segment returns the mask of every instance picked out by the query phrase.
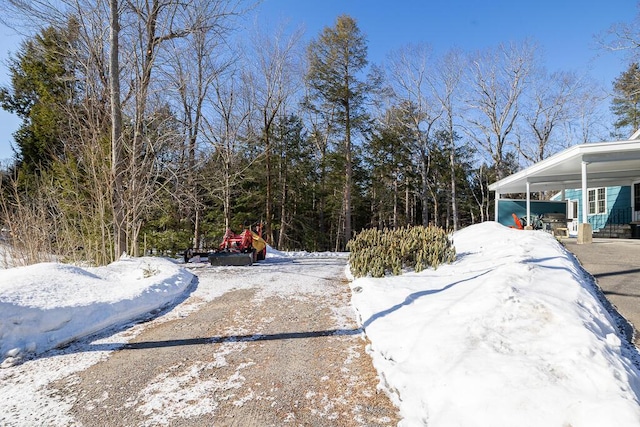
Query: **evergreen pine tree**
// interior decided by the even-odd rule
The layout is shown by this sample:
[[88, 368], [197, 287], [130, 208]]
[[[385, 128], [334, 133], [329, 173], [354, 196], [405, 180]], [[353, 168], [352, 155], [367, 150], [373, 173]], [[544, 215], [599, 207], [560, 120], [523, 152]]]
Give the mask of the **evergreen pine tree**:
[[353, 18], [343, 15], [338, 18], [334, 27], [326, 27], [318, 38], [310, 43], [308, 50], [309, 68], [307, 74], [307, 81], [311, 90], [311, 102], [317, 108], [327, 108], [337, 113], [336, 123], [337, 133], [344, 138], [342, 150], [344, 161], [344, 195], [343, 206], [345, 243], [351, 238], [352, 226], [352, 201], [354, 152], [352, 138], [365, 121], [364, 101], [371, 86], [361, 79], [361, 74], [367, 65], [367, 45], [365, 37], [361, 32]]
[[22, 124], [14, 135], [19, 166], [27, 173], [34, 173], [43, 168], [49, 168], [53, 160], [63, 152], [62, 134], [65, 128], [65, 109], [73, 98], [74, 73], [68, 53], [72, 42], [71, 32], [58, 30], [50, 27], [43, 30], [32, 39], [25, 41], [16, 55], [10, 60], [11, 87], [0, 87], [0, 104], [4, 110], [15, 114], [23, 120]]
[[640, 128], [640, 67], [638, 63], [632, 63], [627, 70], [622, 73], [614, 82], [614, 96], [612, 103], [611, 110], [618, 118], [614, 124], [615, 128], [619, 130], [627, 128], [632, 132]]

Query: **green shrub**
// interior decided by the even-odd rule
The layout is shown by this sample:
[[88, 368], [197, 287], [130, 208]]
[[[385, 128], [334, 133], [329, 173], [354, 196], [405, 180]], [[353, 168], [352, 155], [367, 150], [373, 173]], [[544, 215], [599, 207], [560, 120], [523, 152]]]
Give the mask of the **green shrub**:
[[390, 230], [367, 229], [359, 233], [348, 243], [347, 248], [350, 252], [349, 261], [352, 274], [356, 277], [363, 277], [369, 275], [373, 277], [381, 277], [389, 273], [396, 275], [401, 274], [403, 269], [408, 268], [418, 272], [430, 267], [437, 268], [440, 264], [453, 262], [456, 256], [454, 247], [448, 235], [442, 228], [430, 226], [416, 226]]

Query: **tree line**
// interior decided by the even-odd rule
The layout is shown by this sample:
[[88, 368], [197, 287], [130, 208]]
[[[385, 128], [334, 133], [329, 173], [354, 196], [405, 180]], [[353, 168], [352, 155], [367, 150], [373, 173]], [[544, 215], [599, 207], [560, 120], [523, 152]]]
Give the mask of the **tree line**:
[[0, 221], [12, 230], [12, 240], [30, 262], [46, 254], [103, 264], [118, 258], [124, 252], [135, 255], [152, 250], [177, 252], [188, 247], [215, 247], [227, 227], [237, 230], [261, 221], [266, 241], [278, 249], [342, 250], [355, 233], [363, 229], [435, 224], [452, 230], [492, 218], [493, 201], [487, 184], [573, 144], [597, 140], [608, 132], [601, 113], [605, 92], [587, 78], [569, 71], [547, 71], [535, 45], [529, 41], [505, 43], [479, 52], [452, 51], [436, 55], [427, 43], [406, 46], [390, 53], [382, 64], [370, 64], [367, 39], [354, 18], [344, 15], [306, 42], [301, 30], [253, 28], [247, 36], [238, 32], [253, 5], [239, 0], [168, 0], [34, 1], [8, 0], [9, 17], [35, 19], [42, 29], [24, 41], [10, 61], [11, 84], [0, 89], [1, 107], [23, 119], [14, 137], [16, 160], [3, 171]]

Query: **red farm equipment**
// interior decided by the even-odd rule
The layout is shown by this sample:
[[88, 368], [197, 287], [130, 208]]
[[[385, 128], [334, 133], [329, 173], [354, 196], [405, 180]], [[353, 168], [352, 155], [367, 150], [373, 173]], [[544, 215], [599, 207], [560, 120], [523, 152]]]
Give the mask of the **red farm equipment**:
[[201, 251], [190, 249], [186, 250], [184, 255], [185, 263], [194, 257], [207, 257], [211, 265], [216, 266], [237, 266], [252, 265], [254, 262], [264, 260], [266, 256], [266, 243], [261, 236], [262, 226], [260, 223], [255, 232], [248, 226], [240, 234], [235, 234], [231, 229], [227, 229], [222, 242], [218, 247], [207, 251]]

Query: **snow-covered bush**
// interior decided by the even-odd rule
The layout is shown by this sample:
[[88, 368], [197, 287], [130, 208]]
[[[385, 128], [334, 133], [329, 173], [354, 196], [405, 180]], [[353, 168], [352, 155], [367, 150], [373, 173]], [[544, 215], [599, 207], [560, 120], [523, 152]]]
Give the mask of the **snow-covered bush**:
[[373, 277], [382, 277], [388, 273], [396, 275], [401, 274], [403, 269], [408, 268], [418, 272], [430, 267], [437, 268], [440, 264], [453, 262], [455, 258], [455, 249], [446, 231], [441, 228], [432, 226], [417, 226], [390, 230], [367, 229], [359, 233], [348, 243], [347, 248], [350, 252], [349, 260], [351, 272], [355, 277], [363, 277], [369, 275]]

